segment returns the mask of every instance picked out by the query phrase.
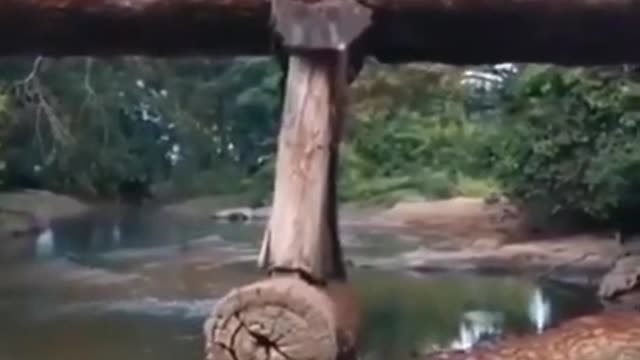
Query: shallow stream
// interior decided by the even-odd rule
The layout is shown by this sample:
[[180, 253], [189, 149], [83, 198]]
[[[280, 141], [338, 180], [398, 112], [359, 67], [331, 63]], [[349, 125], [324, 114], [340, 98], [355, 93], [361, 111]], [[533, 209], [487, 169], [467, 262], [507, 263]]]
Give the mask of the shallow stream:
[[[0, 360], [194, 360], [203, 358], [202, 323], [217, 299], [233, 287], [250, 282], [260, 276], [255, 264], [258, 246], [262, 236], [263, 224], [220, 224], [205, 220], [185, 219], [153, 209], [133, 210], [105, 208], [89, 215], [55, 224], [36, 239], [27, 258], [0, 264]], [[426, 351], [435, 347], [468, 347], [480, 338], [509, 333], [536, 332], [557, 321], [589, 312], [597, 307], [594, 297], [583, 290], [540, 284], [509, 276], [487, 276], [455, 274], [418, 274], [395, 270], [350, 268], [350, 274], [360, 294], [365, 316], [362, 359], [406, 359], [412, 351]], [[347, 259], [373, 259], [392, 256], [417, 249], [420, 239], [403, 235], [345, 228], [342, 232]]]

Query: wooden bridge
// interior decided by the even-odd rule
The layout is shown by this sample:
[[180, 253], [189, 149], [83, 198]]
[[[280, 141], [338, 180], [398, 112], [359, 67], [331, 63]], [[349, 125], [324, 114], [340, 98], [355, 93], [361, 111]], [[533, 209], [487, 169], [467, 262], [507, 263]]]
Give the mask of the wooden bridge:
[[[273, 211], [263, 242], [259, 263], [268, 275], [263, 281], [233, 290], [220, 301], [205, 325], [207, 360], [283, 359], [352, 360], [356, 356], [359, 312], [343, 263], [337, 226], [336, 173], [342, 125], [347, 103], [347, 85], [357, 74], [364, 57], [371, 56], [383, 62], [435, 61], [456, 64], [510, 62], [550, 62], [562, 64], [606, 64], [640, 62], [640, 0], [162, 0], [5, 0], [0, 3], [0, 56], [26, 54], [60, 56], [82, 55], [105, 56], [138, 54], [157, 56], [210, 55], [278, 55], [287, 71], [276, 171]], [[606, 343], [605, 353], [631, 357], [604, 358], [590, 357], [595, 360], [638, 359], [640, 348], [637, 332], [623, 332], [632, 340]], [[557, 359], [582, 360], [588, 354], [569, 348]], [[637, 328], [640, 315], [632, 314], [621, 317]], [[503, 360], [516, 353], [508, 349], [507, 354], [480, 358]], [[532, 349], [528, 356], [511, 358], [541, 360]], [[594, 338], [601, 338], [599, 327], [595, 325]]]

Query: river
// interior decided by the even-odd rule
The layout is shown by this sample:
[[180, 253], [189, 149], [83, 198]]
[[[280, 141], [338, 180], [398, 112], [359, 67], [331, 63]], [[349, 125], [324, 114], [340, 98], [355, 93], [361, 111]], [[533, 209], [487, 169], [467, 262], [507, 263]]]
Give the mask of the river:
[[[233, 287], [251, 282], [260, 276], [255, 261], [264, 226], [260, 223], [216, 223], [204, 220], [187, 219], [155, 209], [124, 209], [104, 208], [83, 216], [58, 222], [35, 239], [33, 249], [27, 257], [0, 265], [0, 360], [194, 360], [203, 358], [202, 324], [217, 299]], [[363, 303], [364, 317], [362, 359], [407, 359], [412, 351], [426, 351], [440, 347], [467, 348], [480, 338], [517, 333], [538, 332], [559, 321], [597, 309], [596, 299], [583, 290], [538, 283], [511, 276], [456, 274], [421, 274], [391, 269], [352, 268], [348, 270]], [[347, 259], [381, 259], [415, 250], [421, 239], [406, 235], [343, 227], [342, 238]]]

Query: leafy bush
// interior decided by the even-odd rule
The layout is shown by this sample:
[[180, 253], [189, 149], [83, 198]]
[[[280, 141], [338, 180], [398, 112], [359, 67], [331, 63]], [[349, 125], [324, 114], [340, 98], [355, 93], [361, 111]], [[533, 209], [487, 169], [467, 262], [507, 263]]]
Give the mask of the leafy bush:
[[385, 201], [395, 201], [418, 197], [439, 199], [459, 195], [483, 195], [494, 190], [494, 186], [490, 185], [492, 181], [487, 179], [490, 174], [489, 168], [478, 161], [480, 155], [488, 146], [487, 141], [491, 140], [492, 124], [475, 123], [465, 118], [465, 112], [451, 106], [449, 112], [440, 113], [440, 108], [419, 111], [411, 111], [403, 107], [385, 114], [364, 114], [356, 121], [354, 132], [343, 148], [342, 195], [345, 200], [365, 199]]
[[189, 195], [208, 193], [229, 193], [245, 190], [243, 181], [259, 163], [260, 159], [273, 153], [275, 128], [279, 103], [278, 82], [281, 76], [273, 61], [249, 59], [236, 60], [188, 59], [173, 60], [125, 58], [105, 60], [91, 58], [19, 60], [6, 59], [0, 62], [0, 162], [0, 180], [3, 188], [39, 187], [56, 191], [103, 197], [117, 196], [123, 184], [134, 182], [148, 185], [173, 182], [173, 192]]
[[503, 110], [504, 115], [501, 135], [493, 144], [491, 158], [495, 163], [496, 174], [509, 195], [532, 207], [537, 207], [553, 214], [562, 213], [574, 213], [599, 221], [619, 220], [627, 214], [640, 208], [640, 122], [640, 85], [624, 73], [620, 72], [614, 77], [604, 75], [599, 71], [579, 69], [568, 70], [556, 67], [530, 67], [529, 71], [520, 77], [508, 93]]
[[455, 195], [459, 196], [474, 197], [486, 197], [493, 194], [498, 194], [501, 190], [497, 182], [491, 178], [473, 178], [463, 175], [459, 175], [456, 180]]

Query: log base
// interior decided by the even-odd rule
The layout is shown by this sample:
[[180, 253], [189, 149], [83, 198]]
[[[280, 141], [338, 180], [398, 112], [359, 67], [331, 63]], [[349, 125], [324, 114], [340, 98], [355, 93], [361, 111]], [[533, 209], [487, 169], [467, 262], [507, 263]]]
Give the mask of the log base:
[[207, 360], [275, 360], [298, 359], [321, 360], [353, 359], [356, 347], [353, 328], [357, 322], [345, 321], [344, 314], [354, 312], [345, 309], [345, 299], [353, 297], [338, 296], [341, 300], [335, 300], [329, 292], [321, 288], [315, 287], [296, 277], [289, 276], [270, 278], [232, 291], [220, 301], [205, 324], [206, 350]]

